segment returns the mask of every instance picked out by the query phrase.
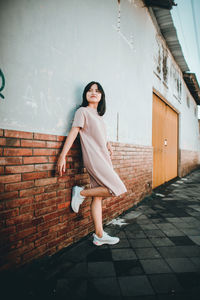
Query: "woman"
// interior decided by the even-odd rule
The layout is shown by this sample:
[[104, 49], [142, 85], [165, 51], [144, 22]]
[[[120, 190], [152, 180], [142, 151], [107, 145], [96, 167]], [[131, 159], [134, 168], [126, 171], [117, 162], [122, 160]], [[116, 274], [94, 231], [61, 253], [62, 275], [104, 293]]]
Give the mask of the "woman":
[[115, 244], [119, 242], [119, 238], [110, 236], [103, 230], [102, 219], [102, 197], [117, 196], [126, 192], [127, 190], [117, 173], [114, 171], [111, 159], [113, 154], [111, 144], [107, 141], [105, 124], [102, 118], [106, 110], [105, 94], [103, 88], [98, 82], [92, 81], [85, 88], [83, 94], [83, 100], [81, 105], [76, 111], [71, 129], [68, 135], [57, 163], [57, 168], [61, 177], [63, 172], [65, 172], [66, 164], [65, 158], [79, 132], [82, 151], [83, 161], [85, 168], [86, 168], [90, 178], [90, 188], [88, 190], [78, 186], [74, 186], [72, 190], [72, 197], [71, 206], [74, 212], [78, 212], [80, 206], [86, 197], [93, 197], [91, 205], [91, 214], [94, 222], [95, 230], [93, 242], [95, 245], [99, 246], [103, 244]]

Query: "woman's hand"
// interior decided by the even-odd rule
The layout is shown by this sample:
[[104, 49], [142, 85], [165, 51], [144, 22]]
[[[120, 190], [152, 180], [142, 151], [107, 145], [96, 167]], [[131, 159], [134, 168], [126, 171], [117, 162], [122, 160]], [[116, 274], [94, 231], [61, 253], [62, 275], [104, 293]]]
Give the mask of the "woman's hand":
[[60, 176], [64, 175], [62, 174], [65, 173], [66, 169], [66, 162], [65, 157], [66, 156], [60, 155], [58, 160], [57, 163], [57, 170]]
[[72, 127], [67, 137], [62, 151], [57, 162], [57, 171], [58, 171], [60, 176], [62, 176], [66, 169], [66, 162], [65, 158], [72, 145], [80, 130], [80, 127]]
[[111, 160], [113, 157], [113, 150], [111, 145], [110, 142], [107, 142], [107, 146], [108, 150], [110, 153]]

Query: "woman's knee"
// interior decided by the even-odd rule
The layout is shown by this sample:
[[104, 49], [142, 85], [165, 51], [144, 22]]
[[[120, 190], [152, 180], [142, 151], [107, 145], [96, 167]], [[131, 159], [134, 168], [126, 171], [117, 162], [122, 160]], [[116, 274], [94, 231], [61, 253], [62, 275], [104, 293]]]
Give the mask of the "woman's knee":
[[103, 197], [101, 196], [94, 196], [93, 198], [92, 196], [92, 201], [101, 201]]

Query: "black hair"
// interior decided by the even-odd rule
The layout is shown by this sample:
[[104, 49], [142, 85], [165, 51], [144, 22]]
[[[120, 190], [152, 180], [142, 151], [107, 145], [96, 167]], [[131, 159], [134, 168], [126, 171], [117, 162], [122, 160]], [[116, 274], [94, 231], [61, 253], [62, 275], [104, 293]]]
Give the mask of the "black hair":
[[98, 104], [97, 109], [97, 111], [100, 116], [104, 115], [106, 111], [106, 107], [105, 94], [103, 89], [100, 83], [99, 82], [91, 81], [92, 82], [88, 83], [84, 89], [82, 96], [82, 103], [80, 107], [86, 107], [88, 106], [88, 102], [86, 98], [86, 94], [89, 90], [93, 84], [96, 84], [101, 94], [101, 99]]

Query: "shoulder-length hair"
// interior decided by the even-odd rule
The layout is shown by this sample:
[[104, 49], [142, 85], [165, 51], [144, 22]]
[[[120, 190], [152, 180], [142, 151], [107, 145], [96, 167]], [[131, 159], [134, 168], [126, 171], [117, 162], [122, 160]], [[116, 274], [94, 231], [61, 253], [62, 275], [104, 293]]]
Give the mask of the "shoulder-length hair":
[[97, 111], [100, 116], [104, 115], [106, 111], [106, 107], [105, 94], [103, 89], [100, 83], [99, 82], [91, 81], [92, 82], [88, 83], [84, 89], [82, 96], [82, 105], [81, 103], [80, 107], [86, 107], [88, 106], [88, 102], [86, 98], [86, 94], [89, 90], [93, 84], [96, 84], [101, 94], [101, 99], [98, 104]]

